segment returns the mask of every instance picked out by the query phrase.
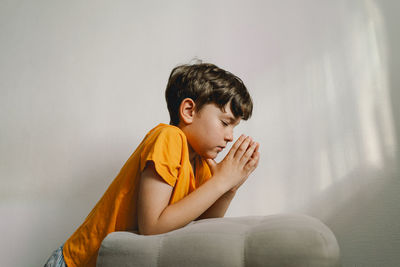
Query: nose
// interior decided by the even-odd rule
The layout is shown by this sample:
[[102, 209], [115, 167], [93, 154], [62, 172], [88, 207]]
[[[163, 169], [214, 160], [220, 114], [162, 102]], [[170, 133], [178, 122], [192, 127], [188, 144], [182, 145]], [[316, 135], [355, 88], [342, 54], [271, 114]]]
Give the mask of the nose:
[[225, 134], [225, 141], [228, 142], [232, 142], [233, 140], [233, 129], [228, 129], [226, 133]]

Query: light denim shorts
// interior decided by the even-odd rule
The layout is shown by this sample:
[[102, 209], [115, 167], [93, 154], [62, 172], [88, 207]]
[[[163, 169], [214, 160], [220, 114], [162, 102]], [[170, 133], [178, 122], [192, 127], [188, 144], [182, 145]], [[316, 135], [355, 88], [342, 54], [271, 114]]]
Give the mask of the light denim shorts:
[[62, 245], [57, 249], [55, 250], [45, 264], [44, 267], [67, 267], [67, 266], [64, 260], [63, 253], [63, 245]]

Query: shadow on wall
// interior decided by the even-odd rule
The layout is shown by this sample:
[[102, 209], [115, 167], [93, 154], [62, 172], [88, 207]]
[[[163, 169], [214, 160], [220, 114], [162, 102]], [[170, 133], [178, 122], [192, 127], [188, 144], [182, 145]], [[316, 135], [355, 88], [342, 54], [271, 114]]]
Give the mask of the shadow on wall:
[[[399, 135], [395, 130], [399, 119], [393, 111], [397, 109], [391, 105], [396, 104], [393, 96], [397, 94], [389, 89], [399, 85], [394, 82], [397, 77], [391, 77], [392, 85], [390, 87], [386, 46], [385, 31], [382, 18], [377, 7], [370, 1], [365, 1], [366, 5], [367, 16], [355, 23], [354, 34], [352, 38], [353, 48], [350, 55], [348, 73], [354, 77], [354, 89], [348, 100], [354, 101], [354, 114], [342, 117], [336, 117], [336, 123], [344, 129], [331, 135], [332, 138], [326, 147], [315, 160], [320, 169], [315, 175], [320, 175], [319, 192], [306, 204], [300, 210], [319, 218], [327, 224], [334, 232], [341, 248], [343, 266], [397, 266], [400, 261], [398, 254], [400, 247], [400, 210], [398, 206], [400, 199], [399, 159], [398, 152]], [[337, 85], [332, 86], [329, 81], [334, 81], [331, 67], [334, 62], [330, 55], [326, 55], [324, 67], [326, 85], [335, 89], [332, 93], [338, 93]], [[340, 108], [340, 103], [335, 103], [336, 109]], [[347, 127], [349, 122], [355, 122], [351, 127]], [[362, 24], [367, 27], [361, 29]]]
[[[397, 158], [396, 151], [397, 146], [395, 129], [391, 106], [388, 80], [387, 47], [383, 19], [376, 5], [371, 1], [365, 1], [365, 13], [355, 14], [345, 46], [338, 45], [331, 51], [324, 54], [319, 62], [308, 64], [309, 78], [308, 84], [313, 88], [326, 88], [320, 105], [324, 105], [313, 111], [323, 111], [324, 118], [317, 114], [312, 116], [318, 119], [325, 119], [327, 122], [321, 135], [322, 139], [316, 147], [321, 151], [316, 151], [314, 160], [320, 168], [313, 173], [320, 179], [319, 190], [322, 191], [337, 182], [346, 178], [348, 174], [361, 167], [385, 170], [386, 165]], [[340, 58], [345, 64], [334, 58]], [[318, 92], [313, 92], [313, 96]]]
[[[252, 180], [245, 183], [258, 183], [258, 188], [257, 202], [271, 203], [276, 202], [282, 203], [280, 210], [288, 210], [305, 204], [329, 188], [347, 178], [349, 174], [363, 167], [379, 170], [386, 170], [388, 162], [398, 159], [397, 148], [399, 141], [397, 136], [391, 103], [390, 85], [388, 81], [388, 63], [386, 33], [383, 17], [375, 2], [371, 0], [339, 1], [332, 5], [332, 13], [326, 12], [328, 19], [318, 17], [324, 15], [322, 5], [316, 11], [311, 9], [301, 15], [318, 18], [318, 26], [304, 18], [306, 31], [299, 26], [300, 35], [305, 39], [289, 39], [290, 48], [295, 52], [288, 57], [285, 49], [278, 66], [262, 69], [262, 74], [255, 83], [261, 88], [258, 100], [263, 105], [254, 105], [260, 109], [255, 114], [258, 129], [254, 126], [254, 132], [260, 132], [260, 139], [266, 141], [262, 149], [263, 162], [258, 169], [263, 176], [269, 177], [268, 181]], [[279, 204], [268, 204], [267, 208], [260, 207], [253, 212], [266, 213]], [[311, 49], [304, 51], [297, 46], [298, 41]], [[249, 192], [247, 198], [255, 200], [255, 194]]]

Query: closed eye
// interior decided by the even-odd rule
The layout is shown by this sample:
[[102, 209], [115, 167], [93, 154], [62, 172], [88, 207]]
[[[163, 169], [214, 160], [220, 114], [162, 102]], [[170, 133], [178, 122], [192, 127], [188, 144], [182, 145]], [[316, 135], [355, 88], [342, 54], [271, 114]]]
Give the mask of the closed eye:
[[222, 120], [221, 119], [221, 123], [225, 126], [226, 126], [230, 125], [226, 122]]

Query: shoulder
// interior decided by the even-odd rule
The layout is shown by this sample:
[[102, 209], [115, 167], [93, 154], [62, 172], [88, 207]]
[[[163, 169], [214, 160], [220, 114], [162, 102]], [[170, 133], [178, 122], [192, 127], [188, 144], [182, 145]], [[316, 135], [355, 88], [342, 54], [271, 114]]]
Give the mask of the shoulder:
[[174, 186], [178, 175], [178, 171], [181, 165], [182, 159], [182, 152], [185, 148], [185, 134], [177, 127], [164, 124], [159, 124], [148, 133], [141, 146], [140, 155], [140, 170], [142, 173], [150, 160], [154, 164], [155, 170], [169, 185]]
[[164, 140], [181, 142], [185, 140], [187, 138], [186, 137], [182, 130], [175, 126], [161, 123], [158, 125], [149, 132], [147, 136], [147, 139], [153, 140], [157, 140], [161, 139]]
[[161, 133], [165, 135], [183, 135], [184, 137], [184, 133], [183, 132], [179, 127], [171, 125], [161, 123], [153, 129], [157, 130], [155, 131]]
[[158, 151], [161, 153], [172, 153], [181, 154], [181, 150], [187, 146], [186, 136], [181, 129], [175, 126], [164, 124], [159, 124], [148, 133], [145, 138], [143, 142], [143, 149], [145, 154], [148, 151]]

